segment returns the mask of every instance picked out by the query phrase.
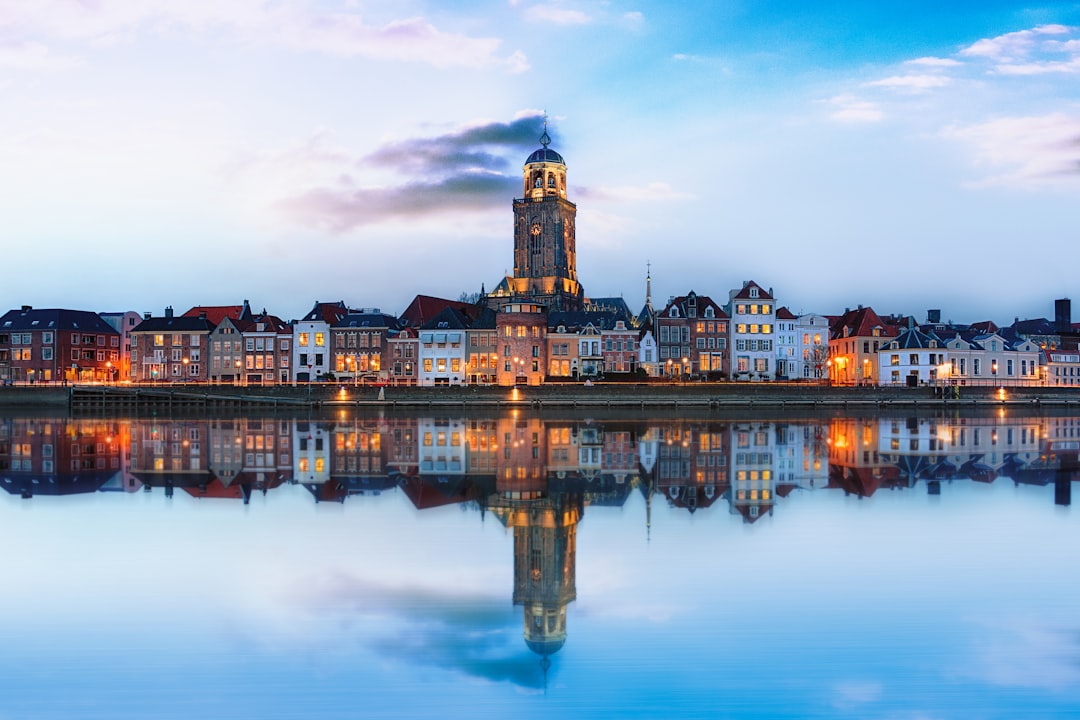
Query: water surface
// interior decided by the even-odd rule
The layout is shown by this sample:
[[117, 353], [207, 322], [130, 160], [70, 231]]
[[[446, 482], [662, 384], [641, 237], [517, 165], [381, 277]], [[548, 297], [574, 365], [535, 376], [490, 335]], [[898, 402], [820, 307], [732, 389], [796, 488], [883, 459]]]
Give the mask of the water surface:
[[1071, 508], [1080, 418], [983, 416], [714, 421], [419, 417], [132, 419], [0, 418], [0, 538], [4, 546], [0, 718], [385, 717], [1065, 718], [1080, 714], [1080, 586], [1076, 571], [1080, 534]]

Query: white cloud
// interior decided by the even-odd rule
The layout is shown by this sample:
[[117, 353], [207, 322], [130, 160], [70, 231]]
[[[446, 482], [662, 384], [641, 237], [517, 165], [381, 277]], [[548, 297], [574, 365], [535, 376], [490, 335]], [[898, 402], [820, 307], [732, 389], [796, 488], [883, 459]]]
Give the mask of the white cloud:
[[357, 12], [327, 12], [309, 0], [287, 0], [277, 3], [260, 0], [232, 0], [228, 2], [172, 2], [168, 0], [103, 0], [93, 3], [73, 3], [56, 0], [30, 3], [8, 0], [0, 0], [0, 29], [13, 36], [84, 41], [93, 46], [116, 43], [120, 39], [143, 32], [180, 28], [190, 30], [225, 29], [245, 40], [290, 48], [298, 51], [426, 63], [440, 68], [502, 66], [516, 72], [528, 67], [520, 51], [505, 57], [498, 55], [501, 39], [476, 37], [447, 32], [418, 17], [399, 19], [380, 24], [367, 22]]
[[593, 200], [611, 200], [636, 202], [649, 201], [667, 201], [689, 199], [694, 199], [694, 195], [674, 190], [668, 183], [655, 182], [642, 186], [619, 186], [582, 188], [578, 190], [579, 196]]
[[645, 21], [643, 13], [639, 11], [628, 11], [622, 15], [622, 22], [627, 26], [635, 30], [639, 29], [643, 26]]
[[950, 58], [928, 57], [923, 57], [905, 61], [904, 65], [913, 65], [927, 67], [945, 68], [952, 67], [957, 67], [963, 64], [959, 61]]
[[60, 56], [54, 53], [45, 45], [34, 42], [22, 42], [9, 44], [0, 44], [0, 69], [7, 69], [37, 71], [50, 71], [61, 70], [80, 65], [81, 61], [77, 58], [68, 56]]
[[959, 54], [963, 56], [974, 57], [984, 57], [996, 59], [1007, 59], [1026, 56], [1035, 48], [1041, 38], [1050, 35], [1057, 35], [1068, 34], [1070, 30], [1069, 26], [1059, 25], [1043, 25], [1029, 30], [1025, 30], [1008, 33], [992, 38], [984, 38], [961, 50]]
[[1075, 628], [1055, 626], [1040, 620], [1018, 620], [1004, 626], [994, 623], [986, 627], [976, 648], [976, 663], [965, 668], [964, 674], [970, 673], [980, 680], [1007, 687], [1022, 687], [1056, 691], [1073, 688], [1080, 684], [1080, 632]]
[[851, 709], [856, 706], [875, 702], [881, 699], [884, 690], [880, 682], [873, 681], [842, 681], [833, 686], [833, 706], [839, 709]]
[[884, 117], [884, 113], [878, 104], [864, 100], [849, 94], [841, 94], [824, 101], [836, 108], [829, 116], [834, 120], [847, 123], [861, 123], [880, 122]]
[[524, 14], [527, 19], [534, 22], [545, 22], [562, 25], [581, 25], [591, 23], [591, 18], [583, 11], [572, 9], [561, 8], [546, 4], [538, 4], [528, 8]]
[[951, 81], [948, 77], [937, 75], [927, 75], [904, 75], [888, 77], [883, 79], [866, 83], [866, 87], [881, 87], [912, 92], [924, 92], [949, 85]]
[[1080, 186], [1080, 117], [1057, 113], [1047, 115], [1023, 117], [1005, 117], [964, 126], [950, 126], [941, 131], [941, 136], [968, 144], [973, 151], [976, 166], [989, 169], [990, 173], [975, 184], [979, 186], [999, 186], [1030, 187], [1066, 184]]

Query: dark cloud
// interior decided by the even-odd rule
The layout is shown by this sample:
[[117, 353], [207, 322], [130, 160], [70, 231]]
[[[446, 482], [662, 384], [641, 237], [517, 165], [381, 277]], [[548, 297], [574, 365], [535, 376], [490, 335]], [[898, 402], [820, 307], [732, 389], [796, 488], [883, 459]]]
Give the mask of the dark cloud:
[[278, 207], [295, 223], [338, 234], [366, 225], [393, 219], [467, 210], [482, 210], [503, 207], [519, 188], [520, 180], [517, 171], [529, 152], [539, 146], [539, 138], [544, 129], [541, 115], [530, 115], [508, 122], [493, 122], [430, 138], [416, 138], [387, 144], [357, 163], [361, 172], [365, 164], [391, 169], [407, 178], [399, 184], [375, 188], [356, 188], [354, 179], [346, 173], [340, 174], [338, 184], [314, 188], [277, 202]]
[[337, 233], [345, 232], [361, 226], [398, 218], [428, 215], [465, 209], [476, 210], [505, 206], [521, 183], [517, 178], [489, 173], [468, 172], [431, 182], [418, 181], [386, 188], [363, 188], [337, 187], [317, 188], [297, 196], [280, 201], [277, 206], [296, 223], [322, 230]]
[[488, 595], [440, 592], [423, 588], [382, 586], [354, 578], [339, 577], [325, 583], [308, 598], [316, 610], [363, 615], [387, 615], [401, 622], [389, 624], [398, 629], [375, 640], [370, 647], [387, 658], [411, 664], [434, 667], [496, 682], [508, 682], [523, 688], [542, 689], [545, 679], [541, 659], [526, 649], [522, 636], [522, 611], [511, 604], [509, 598]]
[[543, 117], [538, 115], [530, 115], [508, 122], [494, 122], [431, 138], [417, 138], [388, 144], [366, 157], [365, 161], [385, 167], [391, 167], [403, 173], [441, 176], [463, 172], [480, 170], [503, 172], [510, 168], [518, 155], [523, 160], [528, 151], [536, 147], [543, 129]]

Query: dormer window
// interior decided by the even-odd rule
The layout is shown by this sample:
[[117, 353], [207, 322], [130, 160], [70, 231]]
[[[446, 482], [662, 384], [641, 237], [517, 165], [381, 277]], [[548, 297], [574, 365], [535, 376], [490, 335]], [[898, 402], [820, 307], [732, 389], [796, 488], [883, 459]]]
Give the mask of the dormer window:
[[707, 306], [705, 310], [705, 317], [708, 318], [714, 318], [715, 316], [713, 308], [711, 306]]
[[872, 329], [872, 336], [875, 337], [879, 337], [881, 333], [880, 327], [876, 327]]
[[750, 287], [749, 297], [755, 299], [759, 297], [759, 289], [756, 287]]
[[669, 313], [669, 317], [674, 318], [678, 318], [679, 316], [679, 312], [677, 307], [672, 307]]

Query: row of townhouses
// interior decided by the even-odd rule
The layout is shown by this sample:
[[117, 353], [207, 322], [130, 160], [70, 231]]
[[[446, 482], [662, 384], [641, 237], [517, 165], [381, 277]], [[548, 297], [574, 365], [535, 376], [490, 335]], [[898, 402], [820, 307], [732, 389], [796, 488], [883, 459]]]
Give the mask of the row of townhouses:
[[400, 316], [372, 308], [351, 309], [344, 301], [318, 302], [300, 319], [287, 322], [247, 303], [231, 306], [196, 306], [179, 315], [167, 307], [162, 315], [21, 307], [0, 316], [0, 381], [7, 383], [118, 382], [156, 383], [197, 382], [266, 385], [325, 381], [403, 385], [527, 385], [606, 378], [752, 382], [787, 381], [840, 385], [909, 386], [938, 385], [1080, 385], [1080, 338], [1068, 300], [1057, 300], [1055, 320], [1018, 320], [1004, 329], [989, 321], [967, 325], [941, 322], [939, 311], [930, 310], [924, 324], [909, 316], [882, 316], [866, 306], [836, 314], [794, 313], [777, 304], [773, 291], [750, 281], [731, 291], [723, 304], [692, 291], [670, 299], [660, 311], [653, 311], [650, 297], [635, 316], [621, 298], [600, 298], [577, 310], [551, 310], [540, 303], [506, 302], [493, 309], [485, 296], [473, 303], [418, 295]]

